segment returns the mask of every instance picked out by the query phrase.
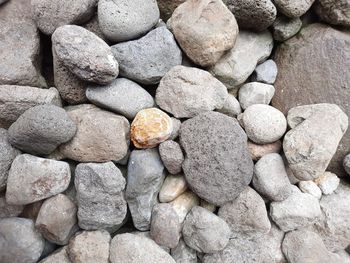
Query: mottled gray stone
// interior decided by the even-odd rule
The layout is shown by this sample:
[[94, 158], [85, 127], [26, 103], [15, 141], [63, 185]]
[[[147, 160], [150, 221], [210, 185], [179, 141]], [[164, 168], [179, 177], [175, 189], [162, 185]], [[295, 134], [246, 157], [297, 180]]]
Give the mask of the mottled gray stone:
[[272, 26], [273, 34], [274, 39], [282, 42], [292, 37], [297, 34], [300, 30], [302, 26], [302, 22], [300, 18], [295, 18], [291, 19], [284, 16], [279, 16], [277, 18]]
[[274, 3], [279, 11], [285, 15], [291, 18], [294, 18], [299, 17], [305, 14], [310, 8], [314, 2], [316, 0], [274, 0]]
[[164, 165], [171, 174], [177, 174], [181, 172], [182, 170], [182, 164], [184, 160], [184, 156], [180, 146], [177, 142], [170, 140], [164, 142], [159, 145], [159, 151], [161, 159]]
[[254, 81], [260, 82], [268, 84], [274, 84], [275, 81], [277, 76], [278, 71], [276, 63], [272, 60], [270, 59], [261, 64], [256, 67], [253, 74], [252, 79]]
[[275, 90], [273, 86], [272, 85], [256, 82], [249, 82], [251, 83], [244, 84], [239, 90], [239, 101], [241, 106], [244, 110], [248, 108], [250, 106], [256, 104], [269, 104], [274, 94]]
[[20, 205], [13, 205], [7, 204], [4, 193], [0, 194], [0, 218], [4, 218], [15, 217], [21, 214], [24, 208], [24, 206]]
[[169, 138], [167, 139], [172, 140], [178, 139], [177, 138], [179, 135], [179, 133], [181, 125], [181, 121], [179, 119], [172, 117], [171, 118], [173, 126], [173, 130]]
[[350, 2], [347, 0], [340, 0], [342, 1], [334, 0], [318, 0], [315, 4], [315, 10], [317, 14], [321, 19], [322, 20], [330, 24], [335, 25], [340, 25], [348, 27], [350, 26]]
[[39, 262], [40, 263], [72, 263], [69, 258], [68, 255], [68, 247], [66, 246], [62, 248], [57, 250], [53, 253], [48, 256]]
[[197, 254], [195, 250], [186, 245], [186, 244], [183, 239], [180, 239], [179, 243], [178, 244], [175, 248], [171, 249], [171, 255], [175, 261], [177, 263], [197, 263]]
[[242, 110], [239, 102], [234, 95], [233, 95], [229, 93], [224, 104], [222, 108], [217, 110], [218, 112], [222, 113], [231, 117], [236, 117], [243, 112], [242, 111]]

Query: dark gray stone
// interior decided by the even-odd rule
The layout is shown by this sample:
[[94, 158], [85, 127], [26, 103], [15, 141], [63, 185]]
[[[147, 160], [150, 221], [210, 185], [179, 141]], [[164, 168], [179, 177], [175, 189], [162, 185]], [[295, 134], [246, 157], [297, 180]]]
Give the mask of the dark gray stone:
[[335, 25], [339, 25], [349, 27], [350, 25], [350, 2], [347, 0], [318, 0], [315, 4], [315, 9], [317, 14], [321, 19], [322, 20], [330, 24]]
[[177, 142], [170, 140], [164, 142], [159, 145], [159, 150], [160, 156], [164, 165], [171, 174], [177, 174], [181, 172], [182, 170], [182, 164], [184, 160], [184, 156], [180, 146]]
[[299, 17], [305, 14], [311, 7], [315, 0], [292, 0], [294, 1], [288, 0], [274, 0], [274, 3], [279, 11], [280, 12], [287, 16], [291, 18], [294, 18]]
[[275, 21], [272, 26], [273, 34], [274, 39], [282, 42], [292, 37], [298, 33], [302, 26], [302, 22], [300, 18], [295, 18], [291, 19], [284, 16], [279, 16]]

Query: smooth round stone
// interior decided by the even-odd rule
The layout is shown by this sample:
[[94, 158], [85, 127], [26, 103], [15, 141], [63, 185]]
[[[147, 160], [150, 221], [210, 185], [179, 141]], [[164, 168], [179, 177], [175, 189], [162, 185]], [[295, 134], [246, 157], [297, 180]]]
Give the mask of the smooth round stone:
[[321, 199], [322, 195], [322, 191], [321, 190], [317, 185], [316, 183], [310, 180], [308, 181], [300, 181], [298, 184], [299, 189], [304, 193], [307, 193], [313, 196], [318, 199]]
[[254, 72], [253, 75], [252, 80], [255, 81], [264, 83], [269, 84], [274, 84], [275, 81], [277, 76], [278, 71], [276, 63], [273, 60], [269, 59], [256, 67]]
[[98, 19], [101, 30], [106, 37], [111, 41], [120, 42], [126, 41], [137, 38], [150, 30], [157, 24], [160, 15], [156, 0], [100, 0], [98, 3]]
[[233, 95], [229, 93], [224, 104], [222, 108], [217, 110], [218, 112], [222, 113], [231, 117], [236, 117], [243, 112], [242, 111], [242, 110], [239, 102], [234, 95]]
[[306, 13], [314, 2], [316, 0], [274, 0], [274, 3], [279, 11], [285, 15], [291, 18], [299, 17]]
[[337, 176], [336, 174], [329, 172], [325, 172], [325, 173], [315, 180], [315, 182], [321, 190], [324, 195], [328, 195], [333, 193], [337, 188], [339, 186], [340, 180]]
[[243, 115], [243, 119], [242, 119], [245, 130], [249, 139], [256, 143], [261, 144], [265, 144], [272, 143], [278, 140], [283, 136], [286, 131], [287, 127], [287, 122], [285, 117], [282, 112], [268, 105], [259, 104], [255, 104], [247, 108]]
[[258, 82], [249, 82], [251, 83], [244, 84], [239, 90], [239, 101], [241, 105], [241, 106], [244, 110], [248, 108], [250, 106], [256, 104], [269, 104], [274, 94], [275, 90], [273, 86], [271, 85]]
[[165, 179], [159, 193], [159, 201], [163, 203], [171, 202], [172, 201], [187, 190], [187, 185], [184, 176], [181, 174], [177, 175], [168, 175]]

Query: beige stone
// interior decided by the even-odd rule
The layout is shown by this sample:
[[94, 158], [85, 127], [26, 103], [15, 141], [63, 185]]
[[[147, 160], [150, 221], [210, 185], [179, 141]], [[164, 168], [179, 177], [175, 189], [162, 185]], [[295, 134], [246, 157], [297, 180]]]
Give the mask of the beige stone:
[[199, 197], [192, 192], [190, 191], [186, 191], [186, 192], [179, 196], [174, 200], [170, 203], [173, 207], [179, 217], [179, 221], [182, 222], [184, 221], [186, 216], [191, 209], [195, 206], [198, 206], [200, 201]]
[[340, 180], [336, 174], [329, 172], [325, 172], [325, 173], [315, 180], [315, 182], [321, 190], [323, 194], [328, 195], [333, 193], [337, 188], [339, 186]]
[[67, 250], [67, 246], [66, 246], [61, 249], [60, 249], [47, 257], [38, 263], [71, 263], [70, 259], [69, 259]]
[[269, 144], [266, 144], [262, 145], [256, 144], [250, 141], [248, 141], [248, 149], [253, 160], [256, 161], [260, 159], [262, 157], [267, 154], [274, 153], [278, 153], [280, 152], [282, 148], [282, 144], [281, 141], [277, 141]]
[[159, 201], [163, 203], [166, 202], [170, 202], [172, 201], [187, 190], [187, 185], [184, 177], [181, 173], [177, 175], [168, 175], [164, 181], [160, 191], [159, 194]]

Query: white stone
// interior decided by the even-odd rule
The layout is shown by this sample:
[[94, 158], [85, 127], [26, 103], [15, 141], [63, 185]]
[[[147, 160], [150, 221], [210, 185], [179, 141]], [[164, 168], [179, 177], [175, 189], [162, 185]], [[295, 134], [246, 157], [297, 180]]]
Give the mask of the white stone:
[[239, 101], [243, 109], [247, 109], [250, 106], [256, 104], [270, 104], [271, 100], [274, 95], [275, 91], [275, 89], [272, 85], [256, 82], [249, 82], [251, 83], [244, 84], [239, 90]]

